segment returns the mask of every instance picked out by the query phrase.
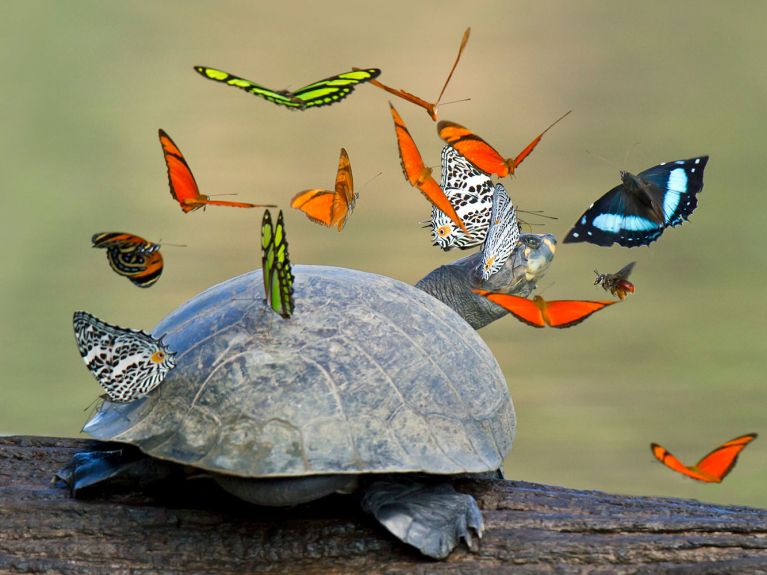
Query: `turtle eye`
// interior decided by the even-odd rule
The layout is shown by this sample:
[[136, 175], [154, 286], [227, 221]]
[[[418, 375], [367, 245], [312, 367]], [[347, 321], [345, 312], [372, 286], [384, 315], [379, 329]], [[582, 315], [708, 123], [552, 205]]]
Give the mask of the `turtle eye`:
[[165, 360], [166, 356], [165, 352], [161, 350], [157, 350], [159, 351], [154, 352], [150, 358], [150, 361], [154, 363], [160, 363]]
[[444, 225], [437, 228], [437, 234], [440, 238], [444, 238], [448, 236], [452, 231], [451, 227], [448, 225]]
[[522, 239], [526, 246], [532, 249], [536, 249], [541, 246], [541, 241], [538, 237], [532, 236], [527, 236]]

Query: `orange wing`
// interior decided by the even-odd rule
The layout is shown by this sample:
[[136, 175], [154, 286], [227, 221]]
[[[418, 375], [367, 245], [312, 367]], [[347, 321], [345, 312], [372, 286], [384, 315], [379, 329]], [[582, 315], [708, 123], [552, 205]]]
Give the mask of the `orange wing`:
[[541, 328], [547, 325], [551, 327], [561, 329], [570, 327], [583, 321], [592, 314], [618, 301], [553, 300], [548, 302], [539, 296], [535, 296], [532, 300], [522, 297], [483, 290], [471, 290], [476, 293], [503, 307], [518, 319], [531, 326]]
[[390, 93], [417, 105], [424, 108], [433, 121], [437, 121], [437, 109], [448, 84], [451, 79], [454, 72], [461, 57], [463, 51], [468, 41], [470, 33], [470, 28], [467, 28], [464, 33], [462, 39], [457, 56], [447, 78], [435, 103], [428, 102], [404, 90], [392, 88], [375, 79], [368, 80], [371, 84]]
[[469, 236], [471, 235], [458, 215], [444, 192], [431, 175], [431, 169], [426, 167], [413, 139], [404, 123], [394, 107], [390, 102], [390, 108], [394, 123], [403, 173], [410, 184], [420, 190], [432, 204], [444, 213], [461, 229]]
[[160, 129], [159, 136], [167, 168], [171, 195], [179, 204], [182, 210], [186, 213], [207, 205], [216, 205], [245, 208], [262, 207], [272, 207], [274, 206], [239, 202], [210, 200], [208, 196], [200, 193], [192, 172], [183, 155], [170, 137], [164, 130]]
[[704, 482], [719, 483], [727, 476], [734, 466], [741, 451], [752, 441], [759, 436], [755, 433], [750, 433], [731, 440], [718, 447], [705, 456], [693, 466], [686, 466], [662, 446], [652, 443], [651, 448], [653, 455], [662, 463], [671, 469], [691, 478]]
[[353, 209], [357, 197], [353, 189], [353, 179], [349, 157], [345, 149], [341, 148], [335, 187], [335, 191], [316, 188], [300, 192], [291, 199], [291, 206], [304, 212], [310, 220], [326, 226], [332, 226], [337, 225], [339, 233], [343, 228], [347, 219]]
[[544, 134], [565, 117], [572, 112], [568, 111], [543, 131], [514, 158], [504, 159], [501, 154], [480, 137], [461, 125], [452, 122], [444, 121], [439, 122], [437, 127], [439, 136], [447, 143], [452, 146], [480, 170], [488, 174], [495, 174], [500, 177], [504, 177], [515, 172], [516, 168], [529, 156], [541, 140]]

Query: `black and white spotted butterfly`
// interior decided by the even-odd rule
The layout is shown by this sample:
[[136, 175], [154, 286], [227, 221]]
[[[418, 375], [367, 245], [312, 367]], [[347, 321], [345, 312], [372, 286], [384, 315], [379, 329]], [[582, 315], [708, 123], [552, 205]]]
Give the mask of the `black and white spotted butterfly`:
[[615, 187], [591, 205], [567, 234], [564, 243], [587, 242], [602, 246], [609, 246], [616, 242], [625, 247], [647, 245], [658, 239], [666, 227], [681, 225], [697, 206], [697, 196], [703, 186], [703, 177], [708, 155], [685, 160], [663, 163], [641, 172], [636, 176], [627, 172], [621, 172], [622, 184]]
[[431, 220], [433, 243], [446, 251], [455, 247], [466, 249], [482, 243], [485, 238], [490, 218], [493, 194], [493, 183], [487, 175], [479, 171], [465, 158], [451, 146], [444, 146], [441, 156], [441, 177], [440, 186], [459, 216], [466, 226], [472, 236], [469, 236], [454, 225], [450, 218], [433, 206]]
[[516, 213], [516, 209], [502, 184], [495, 185], [492, 203], [491, 215], [484, 245], [482, 249], [482, 261], [480, 265], [483, 280], [487, 281], [491, 276], [501, 269], [513, 251], [520, 239], [520, 233]]
[[129, 402], [144, 396], [160, 384], [175, 365], [174, 355], [163, 342], [142, 331], [124, 328], [108, 324], [83, 311], [74, 312], [73, 323], [78, 349], [87, 367], [104, 389], [109, 400], [113, 402]]

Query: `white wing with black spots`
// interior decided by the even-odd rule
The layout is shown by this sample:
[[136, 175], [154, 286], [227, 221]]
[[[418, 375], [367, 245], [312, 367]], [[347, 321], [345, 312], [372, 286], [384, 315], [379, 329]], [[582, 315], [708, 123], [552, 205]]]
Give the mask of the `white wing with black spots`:
[[516, 213], [516, 209], [502, 184], [495, 185], [490, 222], [482, 252], [481, 274], [485, 281], [502, 268], [519, 241], [520, 235]]
[[142, 331], [124, 328], [108, 324], [85, 312], [79, 311], [74, 313], [73, 324], [78, 348], [87, 367], [104, 389], [110, 401], [117, 402], [129, 402], [144, 396], [160, 384], [175, 364], [174, 354], [165, 346], [163, 342]]
[[433, 207], [431, 220], [433, 243], [446, 251], [455, 247], [465, 249], [482, 243], [487, 232], [492, 204], [493, 184], [489, 177], [475, 168], [472, 164], [451, 146], [444, 146], [441, 156], [441, 180], [440, 185], [450, 202], [470, 232], [471, 238], [460, 229], [455, 227], [450, 218], [437, 208]]

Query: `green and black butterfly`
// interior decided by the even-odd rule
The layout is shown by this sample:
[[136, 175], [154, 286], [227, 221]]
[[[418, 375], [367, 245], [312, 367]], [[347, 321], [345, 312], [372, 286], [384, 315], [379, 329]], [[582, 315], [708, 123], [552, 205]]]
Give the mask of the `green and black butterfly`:
[[273, 226], [269, 210], [265, 210], [262, 221], [262, 234], [261, 238], [262, 252], [262, 272], [264, 283], [266, 301], [274, 311], [286, 319], [292, 315], [294, 307], [293, 292], [293, 283], [295, 278], [292, 272], [289, 258], [282, 211], [280, 210], [276, 226]]
[[348, 96], [354, 89], [357, 84], [363, 83], [375, 78], [382, 72], [378, 68], [357, 69], [339, 74], [313, 83], [293, 91], [285, 90], [274, 91], [250, 81], [217, 69], [201, 66], [194, 66], [196, 71], [206, 78], [233, 86], [277, 104], [293, 109], [301, 110], [309, 108], [330, 105], [340, 101]]

